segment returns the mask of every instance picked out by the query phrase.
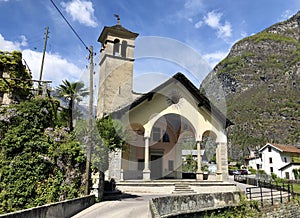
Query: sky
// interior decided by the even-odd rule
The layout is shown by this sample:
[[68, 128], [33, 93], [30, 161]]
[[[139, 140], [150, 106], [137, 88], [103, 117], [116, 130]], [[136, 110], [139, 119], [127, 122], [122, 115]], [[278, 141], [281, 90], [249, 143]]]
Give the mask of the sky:
[[[287, 19], [300, 10], [300, 0], [150, 0], [111, 0], [107, 1], [101, 0], [52, 0], [61, 11], [80, 37], [83, 43], [76, 36], [56, 9], [50, 0], [0, 0], [0, 50], [5, 51], [22, 50], [23, 57], [32, 73], [33, 79], [38, 79], [41, 66], [46, 26], [49, 27], [49, 36], [47, 43], [43, 74], [43, 80], [51, 80], [54, 87], [60, 84], [62, 80], [68, 79], [70, 81], [85, 80], [89, 73], [89, 53], [85, 46], [93, 46], [95, 54], [95, 90], [97, 85], [97, 76], [99, 76], [99, 58], [101, 45], [97, 40], [104, 26], [112, 26], [116, 24], [115, 13], [120, 16], [122, 26], [134, 32], [139, 33], [136, 44], [134, 76], [137, 83], [135, 89], [142, 92], [147, 84], [149, 90], [155, 83], [154, 78], [162, 77], [167, 78], [180, 71], [188, 75], [197, 87], [201, 81], [214, 66], [226, 56], [234, 43], [243, 38], [259, 32], [273, 24]], [[143, 83], [146, 79], [148, 84]]]

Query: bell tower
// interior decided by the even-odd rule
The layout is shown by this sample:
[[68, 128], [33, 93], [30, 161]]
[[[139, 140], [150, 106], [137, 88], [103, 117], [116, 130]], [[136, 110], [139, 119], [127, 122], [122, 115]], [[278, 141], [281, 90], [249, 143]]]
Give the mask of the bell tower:
[[102, 31], [98, 39], [102, 46], [101, 48], [100, 63], [100, 72], [98, 96], [97, 111], [97, 118], [102, 118], [106, 114], [110, 113], [125, 105], [129, 104], [132, 100], [133, 74], [134, 52], [134, 42], [138, 34], [125, 29], [120, 23], [120, 19], [118, 15], [114, 15], [117, 19], [117, 24], [110, 27], [105, 26]]

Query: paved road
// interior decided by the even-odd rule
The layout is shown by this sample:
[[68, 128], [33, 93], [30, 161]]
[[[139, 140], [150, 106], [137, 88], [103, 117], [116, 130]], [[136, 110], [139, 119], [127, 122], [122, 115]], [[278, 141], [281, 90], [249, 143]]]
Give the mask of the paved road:
[[160, 195], [146, 194], [142, 194], [135, 194], [131, 197], [123, 198], [119, 200], [106, 201], [97, 203], [76, 215], [72, 218], [147, 218], [151, 217], [149, 214], [149, 200]]
[[246, 192], [246, 188], [249, 187], [255, 187], [255, 186], [242, 183], [241, 183], [234, 181], [234, 176], [229, 176], [229, 180], [227, 180], [231, 183], [236, 184], [236, 185], [241, 191]]

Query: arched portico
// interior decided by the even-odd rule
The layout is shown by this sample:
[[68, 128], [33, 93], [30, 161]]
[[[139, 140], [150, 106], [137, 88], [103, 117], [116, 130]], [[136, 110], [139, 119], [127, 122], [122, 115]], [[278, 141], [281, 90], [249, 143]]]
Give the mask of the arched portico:
[[162, 116], [154, 122], [149, 135], [145, 137], [145, 167], [143, 171], [143, 179], [146, 180], [162, 178], [171, 178], [182, 179], [182, 146], [185, 140], [192, 138], [194, 142], [195, 140], [196, 130], [189, 120], [178, 114], [172, 113], [170, 114], [166, 114]]

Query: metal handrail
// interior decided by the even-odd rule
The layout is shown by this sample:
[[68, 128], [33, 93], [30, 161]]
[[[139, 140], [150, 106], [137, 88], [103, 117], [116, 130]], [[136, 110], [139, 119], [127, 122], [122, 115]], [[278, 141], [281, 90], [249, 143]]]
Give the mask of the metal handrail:
[[[269, 197], [271, 198], [271, 204], [274, 205], [274, 199], [278, 197], [280, 198], [280, 201], [282, 204], [283, 200], [283, 191], [286, 191], [288, 195], [288, 200], [290, 203], [291, 195], [293, 199], [294, 195], [293, 190], [293, 185], [289, 182], [284, 184], [284, 180], [280, 186], [277, 181], [276, 184], [271, 183], [273, 182], [268, 183], [265, 181], [258, 181], [258, 186], [256, 187], [247, 187], [246, 190], [246, 197], [251, 200], [260, 199], [262, 207], [263, 205], [263, 200]], [[279, 191], [279, 194], [275, 194], [277, 193], [273, 191], [275, 190]], [[286, 187], [287, 184], [287, 189]], [[262, 188], [267, 188], [265, 189]]]

